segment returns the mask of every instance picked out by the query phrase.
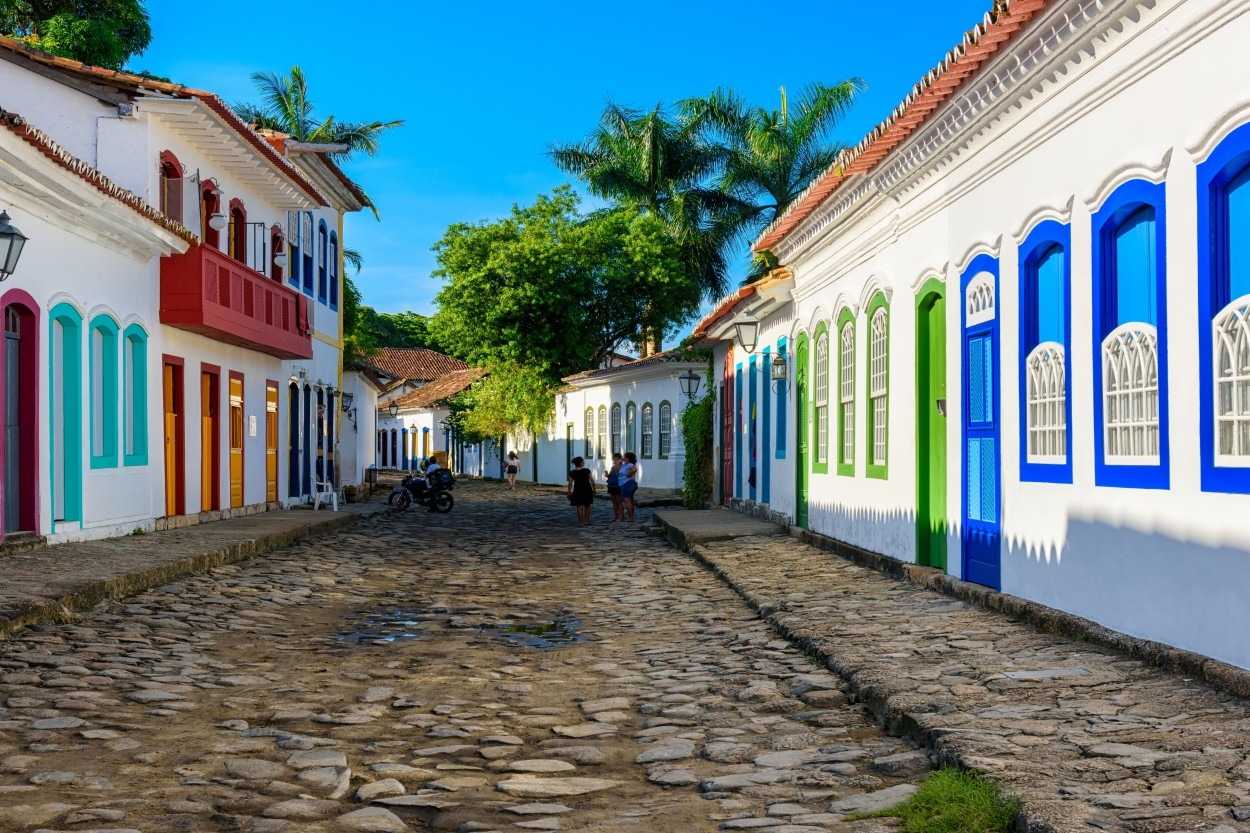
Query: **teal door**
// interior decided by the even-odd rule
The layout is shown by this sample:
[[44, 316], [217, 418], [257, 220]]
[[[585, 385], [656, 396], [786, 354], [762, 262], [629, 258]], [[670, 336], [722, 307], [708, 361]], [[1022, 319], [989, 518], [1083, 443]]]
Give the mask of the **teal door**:
[[809, 526], [808, 504], [810, 473], [809, 451], [810, 437], [810, 425], [808, 385], [809, 376], [808, 357], [808, 340], [806, 334], [800, 334], [797, 339], [795, 351], [795, 418], [796, 422], [795, 499], [795, 524], [803, 529]]

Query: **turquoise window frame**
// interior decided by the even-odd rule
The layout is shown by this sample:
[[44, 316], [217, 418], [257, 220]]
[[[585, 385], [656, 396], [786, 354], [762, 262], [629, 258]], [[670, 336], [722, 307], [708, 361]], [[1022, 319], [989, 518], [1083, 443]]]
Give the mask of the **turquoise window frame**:
[[[123, 419], [123, 465], [128, 466], [146, 466], [148, 462], [148, 415], [147, 411], [148, 395], [147, 358], [148, 336], [143, 327], [137, 324], [130, 324], [123, 331], [122, 350], [129, 351], [132, 364], [130, 384], [124, 393], [132, 411], [132, 434], [130, 438], [133, 451], [126, 453], [125, 423]], [[123, 368], [126, 355], [123, 351]]]
[[[787, 433], [787, 403], [791, 381], [790, 376], [790, 369], [787, 364], [787, 377], [784, 382], [776, 386], [776, 420], [775, 459], [782, 460], [786, 459]], [[787, 349], [788, 343], [786, 337], [780, 337], [777, 343], [777, 352], [780, 357], [788, 362]], [[771, 369], [769, 373], [771, 379]]]
[[[116, 468], [118, 464], [118, 426], [119, 398], [118, 359], [119, 355], [118, 342], [119, 326], [110, 314], [101, 313], [91, 319], [88, 330], [88, 346], [89, 405], [90, 469]], [[96, 412], [97, 383], [100, 387], [101, 403], [100, 413]], [[101, 440], [97, 443], [96, 435], [97, 421], [102, 422]], [[101, 333], [101, 347], [97, 356], [96, 332]], [[100, 383], [96, 379], [96, 362], [101, 362]]]
[[[55, 509], [55, 489], [63, 488], [65, 512], [60, 520], [67, 522], [81, 522], [83, 501], [81, 456], [82, 404], [82, 316], [75, 307], [67, 302], [62, 302], [53, 307], [49, 313], [49, 349], [52, 350], [58, 322], [63, 327], [63, 341], [61, 345], [63, 389], [59, 401], [64, 426], [76, 441], [66, 448], [64, 454], [65, 469], [58, 478], [55, 462], [55, 446], [64, 439], [57, 436], [54, 409], [48, 408], [50, 491], [53, 508], [50, 531], [55, 532], [57, 521]], [[48, 375], [50, 391], [55, 398], [55, 369], [49, 360]]]

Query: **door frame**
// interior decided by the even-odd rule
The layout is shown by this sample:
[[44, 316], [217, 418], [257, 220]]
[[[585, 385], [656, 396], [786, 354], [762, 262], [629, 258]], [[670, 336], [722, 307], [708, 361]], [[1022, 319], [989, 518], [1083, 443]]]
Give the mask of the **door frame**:
[[795, 421], [795, 526], [807, 529], [810, 523], [808, 497], [812, 472], [809, 463], [811, 456], [810, 440], [811, 430], [810, 398], [809, 391], [810, 369], [807, 357], [810, 351], [808, 334], [801, 331], [795, 337], [794, 360], [795, 374], [795, 405], [793, 409]]
[[300, 433], [299, 429], [300, 393], [298, 382], [292, 380], [287, 383], [288, 407], [288, 498], [297, 498], [301, 495], [300, 482]]
[[[949, 413], [939, 412], [935, 403], [932, 411], [920, 409], [930, 395], [926, 384], [935, 370], [941, 373], [940, 389], [946, 390], [945, 308], [940, 318], [941, 330], [936, 340], [942, 343], [942, 361], [935, 364], [931, 359], [931, 342], [935, 340], [933, 334], [928, 332], [929, 312], [937, 303], [946, 303], [946, 284], [934, 276], [925, 281], [916, 294], [916, 411], [915, 438], [916, 460], [916, 560], [918, 564], [947, 572], [947, 481], [948, 465], [946, 420]], [[929, 471], [929, 447], [935, 439], [940, 441], [944, 450], [941, 472]], [[939, 495], [942, 509], [935, 536], [930, 508]], [[941, 416], [940, 426], [929, 426], [926, 420]], [[941, 543], [931, 551], [929, 543], [935, 540]]]
[[[231, 473], [231, 485], [230, 508], [239, 508], [246, 505], [246, 454], [247, 424], [245, 378], [242, 372], [230, 370], [228, 374], [227, 402], [228, 412], [234, 408], [233, 395], [230, 389], [235, 381], [239, 381], [240, 435], [239, 455], [240, 459], [239, 494], [239, 503], [234, 503], [233, 486], [233, 460], [230, 460]], [[227, 419], [224, 424], [227, 435], [231, 432], [233, 415], [227, 412]], [[233, 446], [228, 444], [229, 453], [233, 454]]]
[[733, 344], [728, 344], [722, 371], [721, 398], [721, 503], [726, 506], [731, 503], [735, 493], [735, 429], [737, 414], [734, 383], [734, 355]]
[[[280, 494], [279, 436], [281, 424], [280, 419], [280, 401], [281, 393], [279, 381], [266, 378], [265, 387], [266, 394], [265, 403], [265, 445], [266, 502], [274, 502], [279, 500]], [[272, 431], [270, 414], [272, 414]], [[272, 477], [269, 475], [272, 466]]]
[[[165, 420], [165, 367], [173, 368], [171, 375], [174, 387], [169, 398], [174, 409], [174, 426], [173, 451], [175, 459], [175, 478], [173, 484], [165, 482], [165, 499], [162, 506], [168, 507], [170, 491], [172, 485], [174, 516], [186, 515], [186, 497], [185, 422], [186, 400], [185, 360], [181, 357], [163, 353], [162, 358], [162, 430], [163, 434], [162, 459], [164, 464], [165, 448], [169, 442]], [[162, 465], [162, 472], [167, 469]]]
[[[1001, 590], [1002, 561], [1002, 527], [1001, 354], [1000, 326], [1001, 322], [1001, 296], [998, 258], [985, 252], [975, 256], [960, 275], [961, 336], [960, 340], [961, 384], [961, 442], [960, 451], [961, 485], [961, 579], [982, 585]], [[994, 441], [995, 494], [994, 499], [995, 523], [969, 520], [968, 493], [969, 475], [967, 461], [968, 443], [973, 434]], [[991, 401], [991, 429], [970, 429], [970, 413], [968, 349], [969, 339], [986, 335], [990, 337], [991, 354], [994, 364], [990, 377], [992, 386]], [[982, 273], [992, 274], [994, 289], [994, 314], [991, 320], [968, 326], [966, 290], [971, 280]], [[990, 537], [993, 560], [992, 575], [984, 576], [985, 581], [977, 581], [970, 572], [973, 535]]]
[[[19, 492], [18, 531], [39, 534], [41, 510], [39, 498], [39, 439], [40, 397], [38, 371], [40, 361], [39, 306], [33, 297], [25, 290], [14, 288], [0, 296], [0, 314], [7, 313], [10, 306], [20, 307], [19, 337], [21, 346], [18, 365], [20, 402], [18, 416], [19, 433], [18, 462]], [[0, 391], [7, 391], [7, 361], [0, 361]], [[0, 471], [7, 471], [7, 442], [0, 444]], [[7, 338], [3, 345], [7, 348]]]
[[[201, 430], [201, 460], [209, 459], [210, 463], [209, 477], [211, 489], [211, 494], [207, 496], [203, 493], [204, 476], [206, 472], [201, 471], [201, 490], [200, 503], [201, 511], [215, 511], [221, 509], [221, 472], [220, 468], [221, 446], [220, 438], [221, 428], [221, 388], [220, 383], [221, 369], [219, 365], [201, 362], [200, 367], [200, 385], [201, 399], [200, 408]], [[203, 381], [205, 376], [211, 377], [209, 393], [212, 398], [210, 404], [216, 407], [212, 414], [213, 424], [211, 432], [206, 432], [203, 425], [205, 403], [203, 399], [204, 393]], [[206, 436], [212, 442], [207, 458], [203, 446]]]

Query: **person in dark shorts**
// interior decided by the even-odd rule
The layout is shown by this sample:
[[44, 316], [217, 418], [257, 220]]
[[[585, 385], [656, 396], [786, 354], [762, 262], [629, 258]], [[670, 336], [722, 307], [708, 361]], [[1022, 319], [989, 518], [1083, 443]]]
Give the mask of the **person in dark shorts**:
[[613, 506], [613, 516], [612, 523], [624, 520], [623, 502], [619, 479], [620, 469], [624, 462], [621, 452], [613, 452], [612, 457], [612, 465], [607, 474], [607, 490]]
[[579, 523], [582, 527], [590, 525], [591, 508], [594, 500], [593, 472], [584, 465], [584, 460], [581, 456], [572, 458], [573, 467], [568, 474], [568, 495], [570, 503], [575, 507]]
[[507, 484], [511, 490], [515, 489], [517, 477], [519, 470], [519, 460], [516, 451], [509, 451], [505, 468], [505, 475]]
[[619, 480], [621, 491], [621, 496], [626, 519], [631, 522], [635, 519], [636, 504], [634, 498], [638, 485], [639, 470], [636, 453], [628, 450], [624, 455], [625, 462], [621, 465], [619, 473]]

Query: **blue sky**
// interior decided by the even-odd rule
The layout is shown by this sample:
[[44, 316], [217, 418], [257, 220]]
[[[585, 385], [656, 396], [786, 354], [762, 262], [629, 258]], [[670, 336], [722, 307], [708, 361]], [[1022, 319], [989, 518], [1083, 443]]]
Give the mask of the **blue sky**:
[[346, 244], [362, 251], [367, 265], [357, 280], [367, 302], [380, 310], [432, 312], [439, 282], [429, 276], [435, 264], [431, 248], [451, 222], [492, 219], [567, 180], [545, 156], [550, 144], [579, 140], [589, 132], [607, 100], [643, 108], [729, 86], [751, 101], [775, 107], [780, 85], [795, 91], [807, 84], [861, 76], [869, 86], [836, 135], [850, 145], [890, 112], [913, 85], [989, 7], [989, 0], [895, 0], [889, 3], [803, 2], [780, 5], [736, 0], [685, 2], [574, 3], [424, 2], [401, 1], [268, 3], [216, 0], [210, 13], [184, 0], [148, 0], [155, 35], [149, 50], [129, 64], [216, 92], [230, 102], [252, 98], [251, 71], [284, 71], [296, 63], [305, 70], [317, 110], [348, 120], [404, 118], [406, 125], [389, 133], [377, 158], [359, 157], [345, 166], [381, 207], [381, 224], [366, 212], [349, 218]]

